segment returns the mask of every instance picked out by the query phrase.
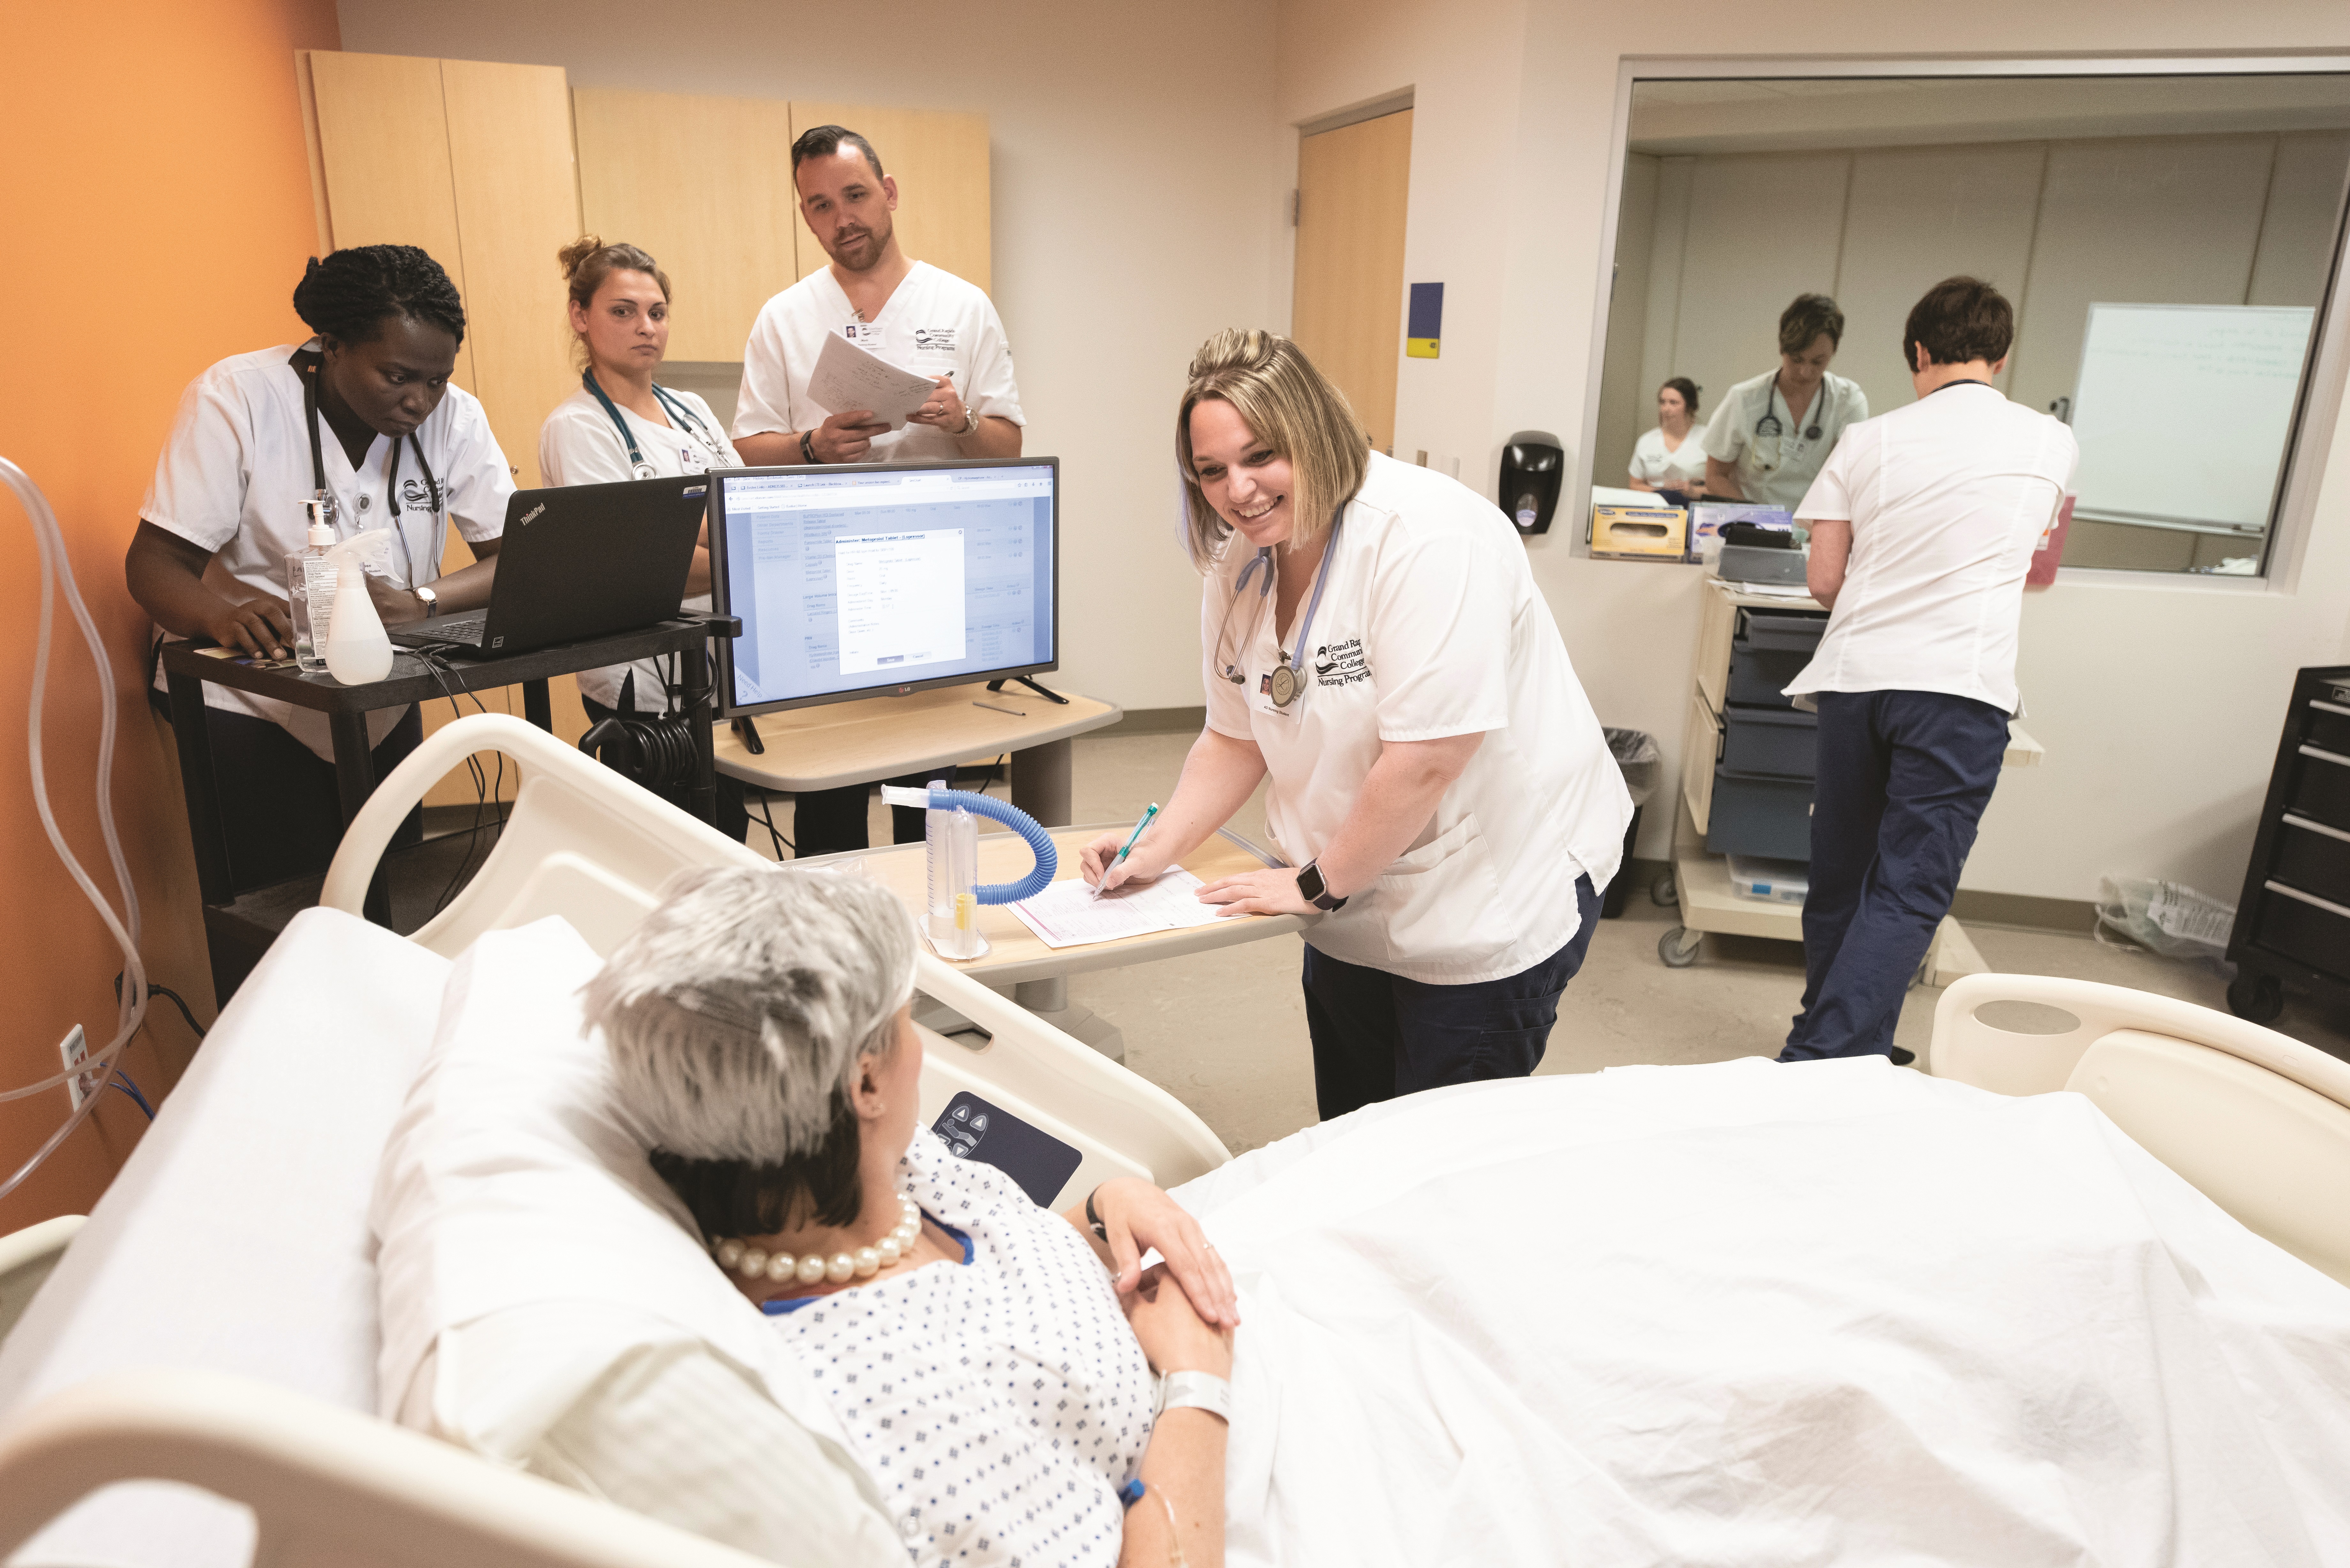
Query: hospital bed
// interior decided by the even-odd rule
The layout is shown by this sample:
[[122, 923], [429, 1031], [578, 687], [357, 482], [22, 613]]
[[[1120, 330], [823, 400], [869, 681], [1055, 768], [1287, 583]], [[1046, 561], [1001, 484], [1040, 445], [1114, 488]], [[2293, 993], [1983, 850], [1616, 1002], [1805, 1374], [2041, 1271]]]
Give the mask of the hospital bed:
[[[216, 1024], [196, 1061], [86, 1225], [55, 1224], [0, 1243], [0, 1554], [24, 1563], [417, 1563], [719, 1567], [752, 1559], [376, 1419], [376, 1283], [365, 1211], [385, 1137], [432, 1033], [450, 961], [479, 934], [561, 913], [598, 952], [610, 950], [680, 867], [758, 858], [517, 720], [488, 715], [443, 729], [388, 779], [346, 836], [317, 909], [299, 916]], [[2350, 1068], [2295, 1042], [2222, 1014], [2109, 986], [1990, 974], [1963, 980], [1941, 999], [1930, 1060], [1940, 1074], [2008, 1095], [2075, 1088], [2255, 1231], [2350, 1282], [2350, 1220], [2334, 1201], [2350, 1172]], [[925, 1117], [960, 1093], [973, 1093], [1069, 1142], [1083, 1157], [1065, 1190], [1125, 1172], [1172, 1185], [1222, 1164], [1226, 1151], [1181, 1104], [926, 954], [917, 984], [990, 1034], [926, 1041]], [[523, 770], [515, 812], [489, 861], [445, 911], [406, 940], [355, 915], [392, 829], [431, 782], [473, 750], [499, 750]], [[2056, 1006], [2074, 1020], [2065, 1033], [2022, 1035], [1981, 1016], [1993, 1002]], [[36, 1274], [54, 1269], [20, 1319], [5, 1316]]]

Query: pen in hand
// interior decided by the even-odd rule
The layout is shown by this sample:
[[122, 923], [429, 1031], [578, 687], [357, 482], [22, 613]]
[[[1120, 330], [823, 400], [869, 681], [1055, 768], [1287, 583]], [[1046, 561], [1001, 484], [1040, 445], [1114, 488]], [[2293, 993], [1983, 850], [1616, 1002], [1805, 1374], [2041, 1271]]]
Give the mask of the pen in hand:
[[1128, 857], [1160, 809], [1157, 803], [1152, 803], [1140, 816], [1125, 845], [1104, 867], [1100, 877], [1090, 889], [1089, 896], [1097, 898], [1101, 896], [1110, 873]]

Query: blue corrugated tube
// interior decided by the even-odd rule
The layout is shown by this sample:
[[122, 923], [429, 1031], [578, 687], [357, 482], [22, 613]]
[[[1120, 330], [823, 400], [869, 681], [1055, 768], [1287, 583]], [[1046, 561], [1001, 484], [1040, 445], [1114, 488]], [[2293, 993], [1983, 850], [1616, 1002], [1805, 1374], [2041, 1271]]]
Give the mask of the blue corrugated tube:
[[977, 886], [973, 890], [978, 903], [984, 905], [1005, 904], [1030, 898], [1044, 890], [1053, 881], [1057, 867], [1057, 851], [1045, 829], [1026, 813], [1011, 805], [983, 794], [950, 789], [932, 788], [927, 791], [929, 809], [951, 811], [960, 806], [976, 815], [987, 816], [1005, 825], [1022, 836], [1033, 850], [1036, 862], [1028, 876], [1015, 883]]

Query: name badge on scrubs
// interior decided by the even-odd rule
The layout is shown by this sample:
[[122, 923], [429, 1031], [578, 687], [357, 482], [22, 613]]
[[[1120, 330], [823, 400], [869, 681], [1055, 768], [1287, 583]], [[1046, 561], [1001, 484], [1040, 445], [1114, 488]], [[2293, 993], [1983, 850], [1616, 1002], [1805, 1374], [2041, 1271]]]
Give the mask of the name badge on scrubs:
[[843, 325], [842, 334], [847, 340], [869, 351], [879, 352], [882, 345], [882, 332], [878, 324], [856, 321]]

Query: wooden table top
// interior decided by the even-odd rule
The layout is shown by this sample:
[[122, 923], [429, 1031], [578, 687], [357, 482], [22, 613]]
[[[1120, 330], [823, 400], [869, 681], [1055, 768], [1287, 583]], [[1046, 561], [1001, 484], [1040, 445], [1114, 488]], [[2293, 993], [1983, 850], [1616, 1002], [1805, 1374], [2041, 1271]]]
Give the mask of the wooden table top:
[[[1056, 950], [1046, 945], [1005, 906], [982, 906], [979, 928], [991, 948], [982, 958], [955, 964], [961, 971], [993, 986], [1044, 979], [1205, 950], [1305, 929], [1310, 919], [1300, 916], [1242, 916], [1201, 926]], [[927, 847], [917, 843], [811, 858], [808, 866], [858, 864], [866, 875], [891, 889], [920, 920], [927, 896]], [[977, 879], [983, 884], [1016, 880], [1032, 864], [1026, 842], [1011, 832], [983, 832], [978, 840]], [[1180, 864], [1204, 882], [1263, 867], [1265, 862], [1230, 838], [1214, 835]], [[1081, 846], [1104, 832], [1129, 830], [1130, 821], [1056, 829], [1051, 835], [1059, 856], [1055, 882], [1078, 877]]]
[[762, 787], [804, 793], [889, 778], [1063, 740], [1117, 722], [1124, 711], [1117, 704], [1069, 692], [1066, 705], [1055, 704], [1015, 684], [991, 694], [983, 681], [907, 694], [795, 709], [759, 716], [754, 721], [766, 751], [757, 755], [747, 751], [731, 725], [720, 725], [712, 733], [717, 771]]

